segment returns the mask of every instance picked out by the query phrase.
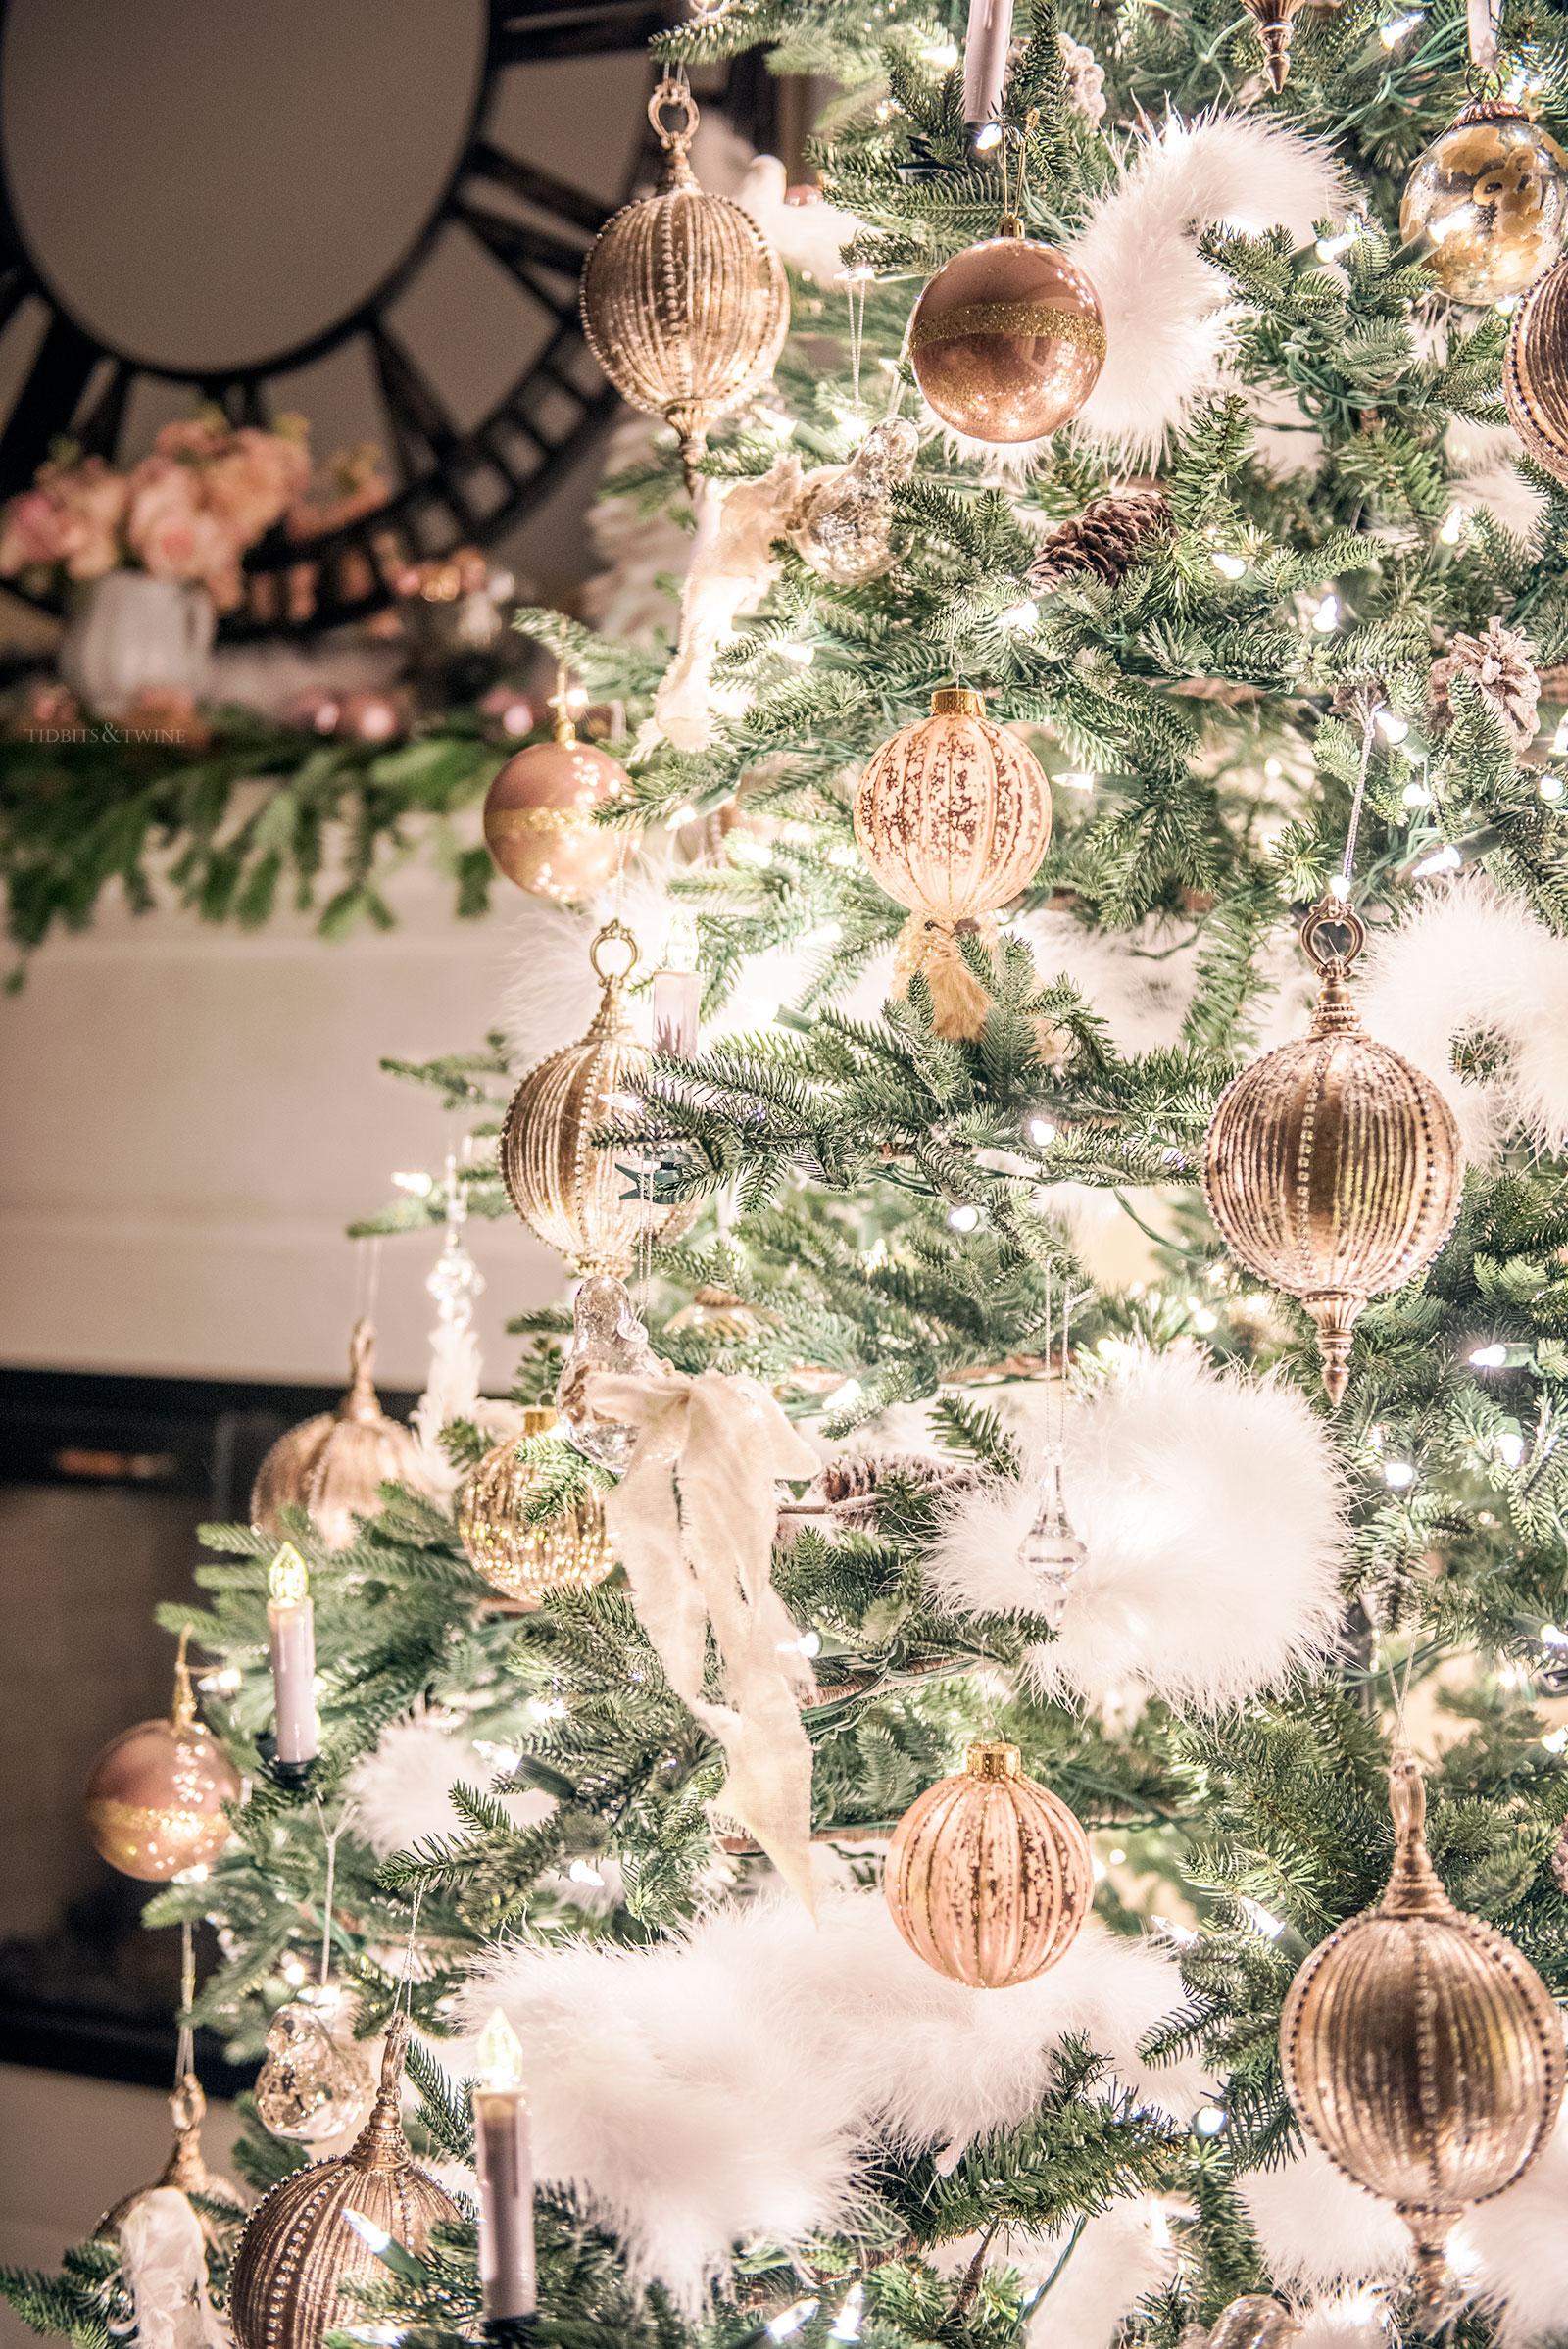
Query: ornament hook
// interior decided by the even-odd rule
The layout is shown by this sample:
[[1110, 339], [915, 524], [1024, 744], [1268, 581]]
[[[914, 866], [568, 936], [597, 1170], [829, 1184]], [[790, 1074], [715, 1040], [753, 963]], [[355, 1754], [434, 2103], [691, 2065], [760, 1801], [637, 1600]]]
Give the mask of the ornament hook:
[[[668, 158], [668, 180], [671, 185], [684, 186], [695, 184], [689, 159], [689, 151], [700, 121], [699, 110], [690, 88], [684, 81], [666, 76], [657, 87], [650, 98], [647, 111], [649, 122]], [[666, 111], [679, 109], [684, 118], [683, 123], [672, 127], [666, 124], [663, 118]]]
[[[595, 975], [608, 992], [618, 992], [640, 959], [640, 949], [632, 931], [617, 918], [612, 918], [598, 931], [589, 948], [589, 959]], [[601, 950], [608, 945], [618, 945], [630, 950], [627, 958], [619, 969], [606, 967], [601, 960]]]
[[[1302, 922], [1299, 935], [1302, 950], [1321, 977], [1343, 979], [1364, 947], [1366, 939], [1365, 924], [1345, 900], [1330, 891], [1313, 905]], [[1349, 943], [1343, 947], [1330, 944], [1321, 952], [1317, 943], [1318, 933], [1336, 930], [1349, 932]]]

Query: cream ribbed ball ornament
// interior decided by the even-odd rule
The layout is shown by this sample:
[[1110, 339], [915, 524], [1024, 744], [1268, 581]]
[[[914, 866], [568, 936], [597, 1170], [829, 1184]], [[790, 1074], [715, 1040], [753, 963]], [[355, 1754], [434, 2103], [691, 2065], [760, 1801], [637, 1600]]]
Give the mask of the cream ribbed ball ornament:
[[[581, 282], [580, 311], [588, 347], [617, 391], [636, 409], [662, 416], [678, 435], [689, 486], [710, 427], [770, 376], [789, 327], [788, 284], [780, 259], [744, 207], [699, 187], [687, 157], [700, 116], [688, 87], [666, 78], [652, 95], [647, 114], [669, 161], [660, 192], [624, 207], [610, 220], [590, 248]], [[684, 119], [678, 127], [666, 127], [664, 115], [678, 111]]]
[[[1364, 926], [1346, 905], [1329, 896], [1311, 910], [1302, 926], [1301, 943], [1322, 981], [1307, 1037], [1264, 1054], [1242, 1070], [1219, 1099], [1205, 1138], [1204, 1189], [1210, 1213], [1231, 1251], [1261, 1279], [1298, 1297], [1317, 1327], [1325, 1389], [1336, 1407], [1346, 1392], [1354, 1322], [1370, 1297], [1405, 1284], [1435, 1257], [1457, 1212], [1462, 1185], [1462, 1150], [1455, 1120], [1437, 1084], [1396, 1052], [1366, 1035], [1346, 984], [1349, 965], [1365, 941]], [[1343, 952], [1318, 947], [1327, 932], [1348, 933]]]
[[1004, 1988], [1032, 1980], [1059, 1961], [1075, 1938], [1093, 1903], [1093, 1864], [1085, 1831], [1061, 1799], [1021, 1772], [1019, 1748], [1002, 1741], [977, 1741], [969, 1746], [964, 1770], [927, 1788], [902, 1818], [891, 1838], [884, 1873], [884, 1893], [899, 1933], [924, 1962], [951, 1980], [977, 1988]]
[[930, 716], [899, 730], [875, 752], [858, 780], [853, 811], [857, 839], [873, 878], [911, 914], [899, 944], [898, 970], [903, 985], [919, 970], [931, 986], [939, 1034], [978, 1036], [990, 999], [958, 955], [957, 938], [964, 929], [990, 935], [983, 918], [1008, 903], [1033, 877], [1049, 846], [1053, 821], [1050, 782], [1036, 758], [1014, 734], [986, 717], [980, 695], [956, 685], [933, 693]]
[[1534, 1969], [1501, 1933], [1453, 1907], [1432, 1866], [1424, 1837], [1425, 1790], [1417, 1762], [1399, 1754], [1389, 1771], [1396, 1849], [1388, 1888], [1378, 1906], [1350, 1919], [1307, 1957], [1288, 1993], [1281, 2024], [1281, 2065], [1292, 2107], [1303, 2128], [1344, 2175], [1396, 2206], [1415, 2241], [1418, 2296], [1428, 2310], [1442, 2303], [1446, 2238], [1466, 2206], [1503, 2193], [1534, 2163], [1553, 2131], [1564, 2088], [1564, 2027], [1555, 2002]]
[[326, 1547], [343, 1549], [357, 1538], [356, 1518], [373, 1516], [380, 1508], [378, 1486], [389, 1481], [428, 1494], [433, 1487], [412, 1431], [383, 1413], [372, 1380], [375, 1335], [370, 1319], [363, 1316], [354, 1326], [350, 1343], [351, 1385], [334, 1411], [315, 1415], [287, 1431], [269, 1450], [258, 1472], [250, 1498], [251, 1523], [259, 1532], [282, 1536], [281, 1508], [287, 1503], [303, 1506]]
[[[624, 1002], [623, 985], [638, 960], [636, 942], [625, 925], [613, 920], [599, 931], [590, 948], [590, 961], [603, 989], [599, 1009], [582, 1039], [546, 1059], [524, 1076], [509, 1107], [500, 1142], [500, 1167], [507, 1195], [517, 1215], [542, 1240], [564, 1255], [574, 1274], [623, 1277], [632, 1270], [640, 1248], [679, 1237], [698, 1213], [696, 1201], [659, 1202], [625, 1173], [625, 1151], [593, 1147], [594, 1133], [636, 1104], [636, 1089], [646, 1072], [650, 1056], [635, 1035]], [[618, 968], [602, 958], [612, 948]]]

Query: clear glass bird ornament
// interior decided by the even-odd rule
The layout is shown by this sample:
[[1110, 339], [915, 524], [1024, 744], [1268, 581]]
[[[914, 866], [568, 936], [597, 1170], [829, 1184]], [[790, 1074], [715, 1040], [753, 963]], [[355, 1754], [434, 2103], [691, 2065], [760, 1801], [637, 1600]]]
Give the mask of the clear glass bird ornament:
[[266, 2060], [255, 2083], [256, 2113], [272, 2135], [288, 2141], [316, 2144], [359, 2129], [369, 2112], [375, 2087], [365, 2058], [351, 2042], [340, 2042], [333, 2031], [347, 2026], [343, 1994], [335, 1985], [307, 1987], [274, 2014], [268, 2031]]
[[662, 1375], [664, 1365], [653, 1352], [631, 1294], [617, 1277], [592, 1274], [582, 1281], [574, 1303], [574, 1335], [565, 1352], [555, 1404], [571, 1443], [588, 1457], [618, 1474], [628, 1465], [639, 1433], [636, 1425], [610, 1420], [591, 1408], [585, 1388], [592, 1373], [608, 1372], [626, 1377], [647, 1378]]

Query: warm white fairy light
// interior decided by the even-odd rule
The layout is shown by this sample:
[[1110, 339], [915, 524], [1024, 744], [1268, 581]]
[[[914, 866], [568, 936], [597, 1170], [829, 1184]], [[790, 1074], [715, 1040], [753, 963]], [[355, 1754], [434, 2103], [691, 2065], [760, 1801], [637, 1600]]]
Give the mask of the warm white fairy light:
[[1211, 553], [1210, 560], [1214, 567], [1230, 580], [1238, 580], [1243, 576], [1248, 566], [1245, 558], [1225, 550], [1216, 550]]
[[1030, 1141], [1036, 1147], [1042, 1149], [1049, 1147], [1055, 1140], [1056, 1128], [1052, 1122], [1044, 1118], [1037, 1117], [1030, 1120], [1028, 1132]]
[[1196, 2133], [1201, 2137], [1216, 2137], [1225, 2128], [1227, 2116], [1223, 2108], [1211, 2105], [1200, 2108], [1195, 2116], [1193, 2125]]
[[1380, 710], [1375, 713], [1374, 722], [1378, 731], [1391, 746], [1400, 744], [1410, 732], [1409, 722], [1387, 710]]
[[1068, 770], [1060, 773], [1054, 778], [1065, 787], [1085, 793], [1093, 792], [1097, 779], [1095, 773], [1084, 770]]
[[1495, 1343], [1477, 1348], [1468, 1355], [1470, 1366], [1489, 1369], [1501, 1367], [1506, 1363], [1507, 1349], [1504, 1345]]
[[1396, 1459], [1385, 1460], [1383, 1471], [1385, 1482], [1391, 1489], [1402, 1491], [1407, 1489], [1415, 1482], [1416, 1470], [1411, 1463]]
[[1438, 533], [1440, 543], [1452, 547], [1459, 543], [1465, 517], [1465, 510], [1456, 504], [1450, 510]]
[[1379, 37], [1386, 50], [1392, 50], [1409, 33], [1419, 27], [1424, 21], [1420, 12], [1411, 12], [1395, 19], [1381, 27]]
[[1278, 1938], [1286, 1930], [1286, 1922], [1275, 1916], [1255, 1900], [1243, 1896], [1238, 1903], [1251, 1928], [1261, 1936], [1270, 1940]]
[[947, 1219], [951, 1228], [961, 1233], [973, 1231], [980, 1223], [980, 1209], [971, 1203], [961, 1203], [951, 1210]]
[[1459, 850], [1451, 844], [1446, 844], [1413, 867], [1413, 878], [1425, 878], [1446, 872], [1458, 870], [1462, 866], [1463, 859]]
[[1568, 1723], [1546, 1734], [1541, 1738], [1541, 1744], [1547, 1751], [1560, 1757], [1568, 1747]]
[[974, 141], [975, 152], [990, 152], [1001, 142], [1003, 134], [1002, 125], [996, 122], [989, 122], [982, 125], [977, 132]]
[[1009, 607], [999, 614], [997, 623], [999, 627], [1011, 631], [1025, 630], [1033, 627], [1040, 617], [1037, 604], [1030, 600], [1025, 599]]
[[683, 803], [667, 812], [663, 819], [665, 828], [672, 830], [677, 829], [692, 819], [696, 810], [689, 803]]
[[1514, 1431], [1502, 1430], [1495, 1438], [1496, 1448], [1505, 1465], [1511, 1469], [1517, 1469], [1522, 1461], [1525, 1447], [1522, 1436]]
[[864, 2283], [857, 2279], [846, 2296], [830, 2332], [830, 2338], [843, 2342], [858, 2341], [863, 2317], [864, 2297]]
[[428, 1173], [416, 1171], [397, 1171], [392, 1174], [391, 1181], [395, 1186], [416, 1197], [428, 1197], [433, 1188], [433, 1178]]
[[951, 41], [922, 45], [920, 53], [923, 59], [931, 64], [950, 69], [956, 64], [958, 55], [956, 42]]
[[799, 2330], [816, 2311], [819, 2301], [814, 2297], [797, 2301], [782, 2311], [763, 2327], [769, 2337], [776, 2342], [785, 2340]]
[[1412, 808], [1429, 807], [1434, 804], [1434, 796], [1429, 786], [1422, 782], [1413, 781], [1404, 787], [1402, 794], [1403, 805]]
[[1539, 795], [1543, 801], [1553, 802], [1561, 799], [1568, 788], [1560, 777], [1549, 775], [1543, 775], [1538, 786]]
[[571, 1862], [567, 1872], [569, 1881], [582, 1884], [602, 1887], [607, 1880], [585, 1860], [578, 1858]]
[[1337, 597], [1332, 591], [1324, 597], [1312, 614], [1313, 629], [1321, 633], [1333, 632], [1340, 623], [1340, 609]]
[[775, 648], [782, 658], [802, 667], [808, 666], [814, 661], [814, 646], [793, 642], [785, 642]]

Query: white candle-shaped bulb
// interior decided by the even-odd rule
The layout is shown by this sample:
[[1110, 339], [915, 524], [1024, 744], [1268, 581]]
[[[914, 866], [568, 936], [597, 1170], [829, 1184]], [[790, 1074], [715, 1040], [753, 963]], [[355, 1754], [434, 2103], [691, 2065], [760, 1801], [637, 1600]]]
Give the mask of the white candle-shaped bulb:
[[697, 1048], [703, 979], [698, 968], [700, 944], [695, 922], [683, 912], [674, 913], [665, 934], [661, 967], [653, 976], [651, 993], [653, 1044], [656, 1052], [689, 1059]]
[[536, 2307], [535, 2263], [530, 2134], [526, 2099], [522, 2085], [522, 2047], [506, 2015], [497, 2007], [477, 2042], [480, 2076], [472, 2090], [480, 2210], [479, 2266], [485, 2319], [505, 2319], [530, 2315]]
[[966, 122], [975, 126], [996, 120], [1000, 113], [1012, 28], [1012, 0], [970, 0], [965, 48], [964, 113]]
[[286, 1542], [275, 1555], [270, 1571], [268, 1615], [274, 1696], [277, 1759], [299, 1765], [315, 1759], [318, 1751], [318, 1731], [314, 1692], [315, 1665], [314, 1607], [310, 1598], [306, 1566], [295, 1546]]

